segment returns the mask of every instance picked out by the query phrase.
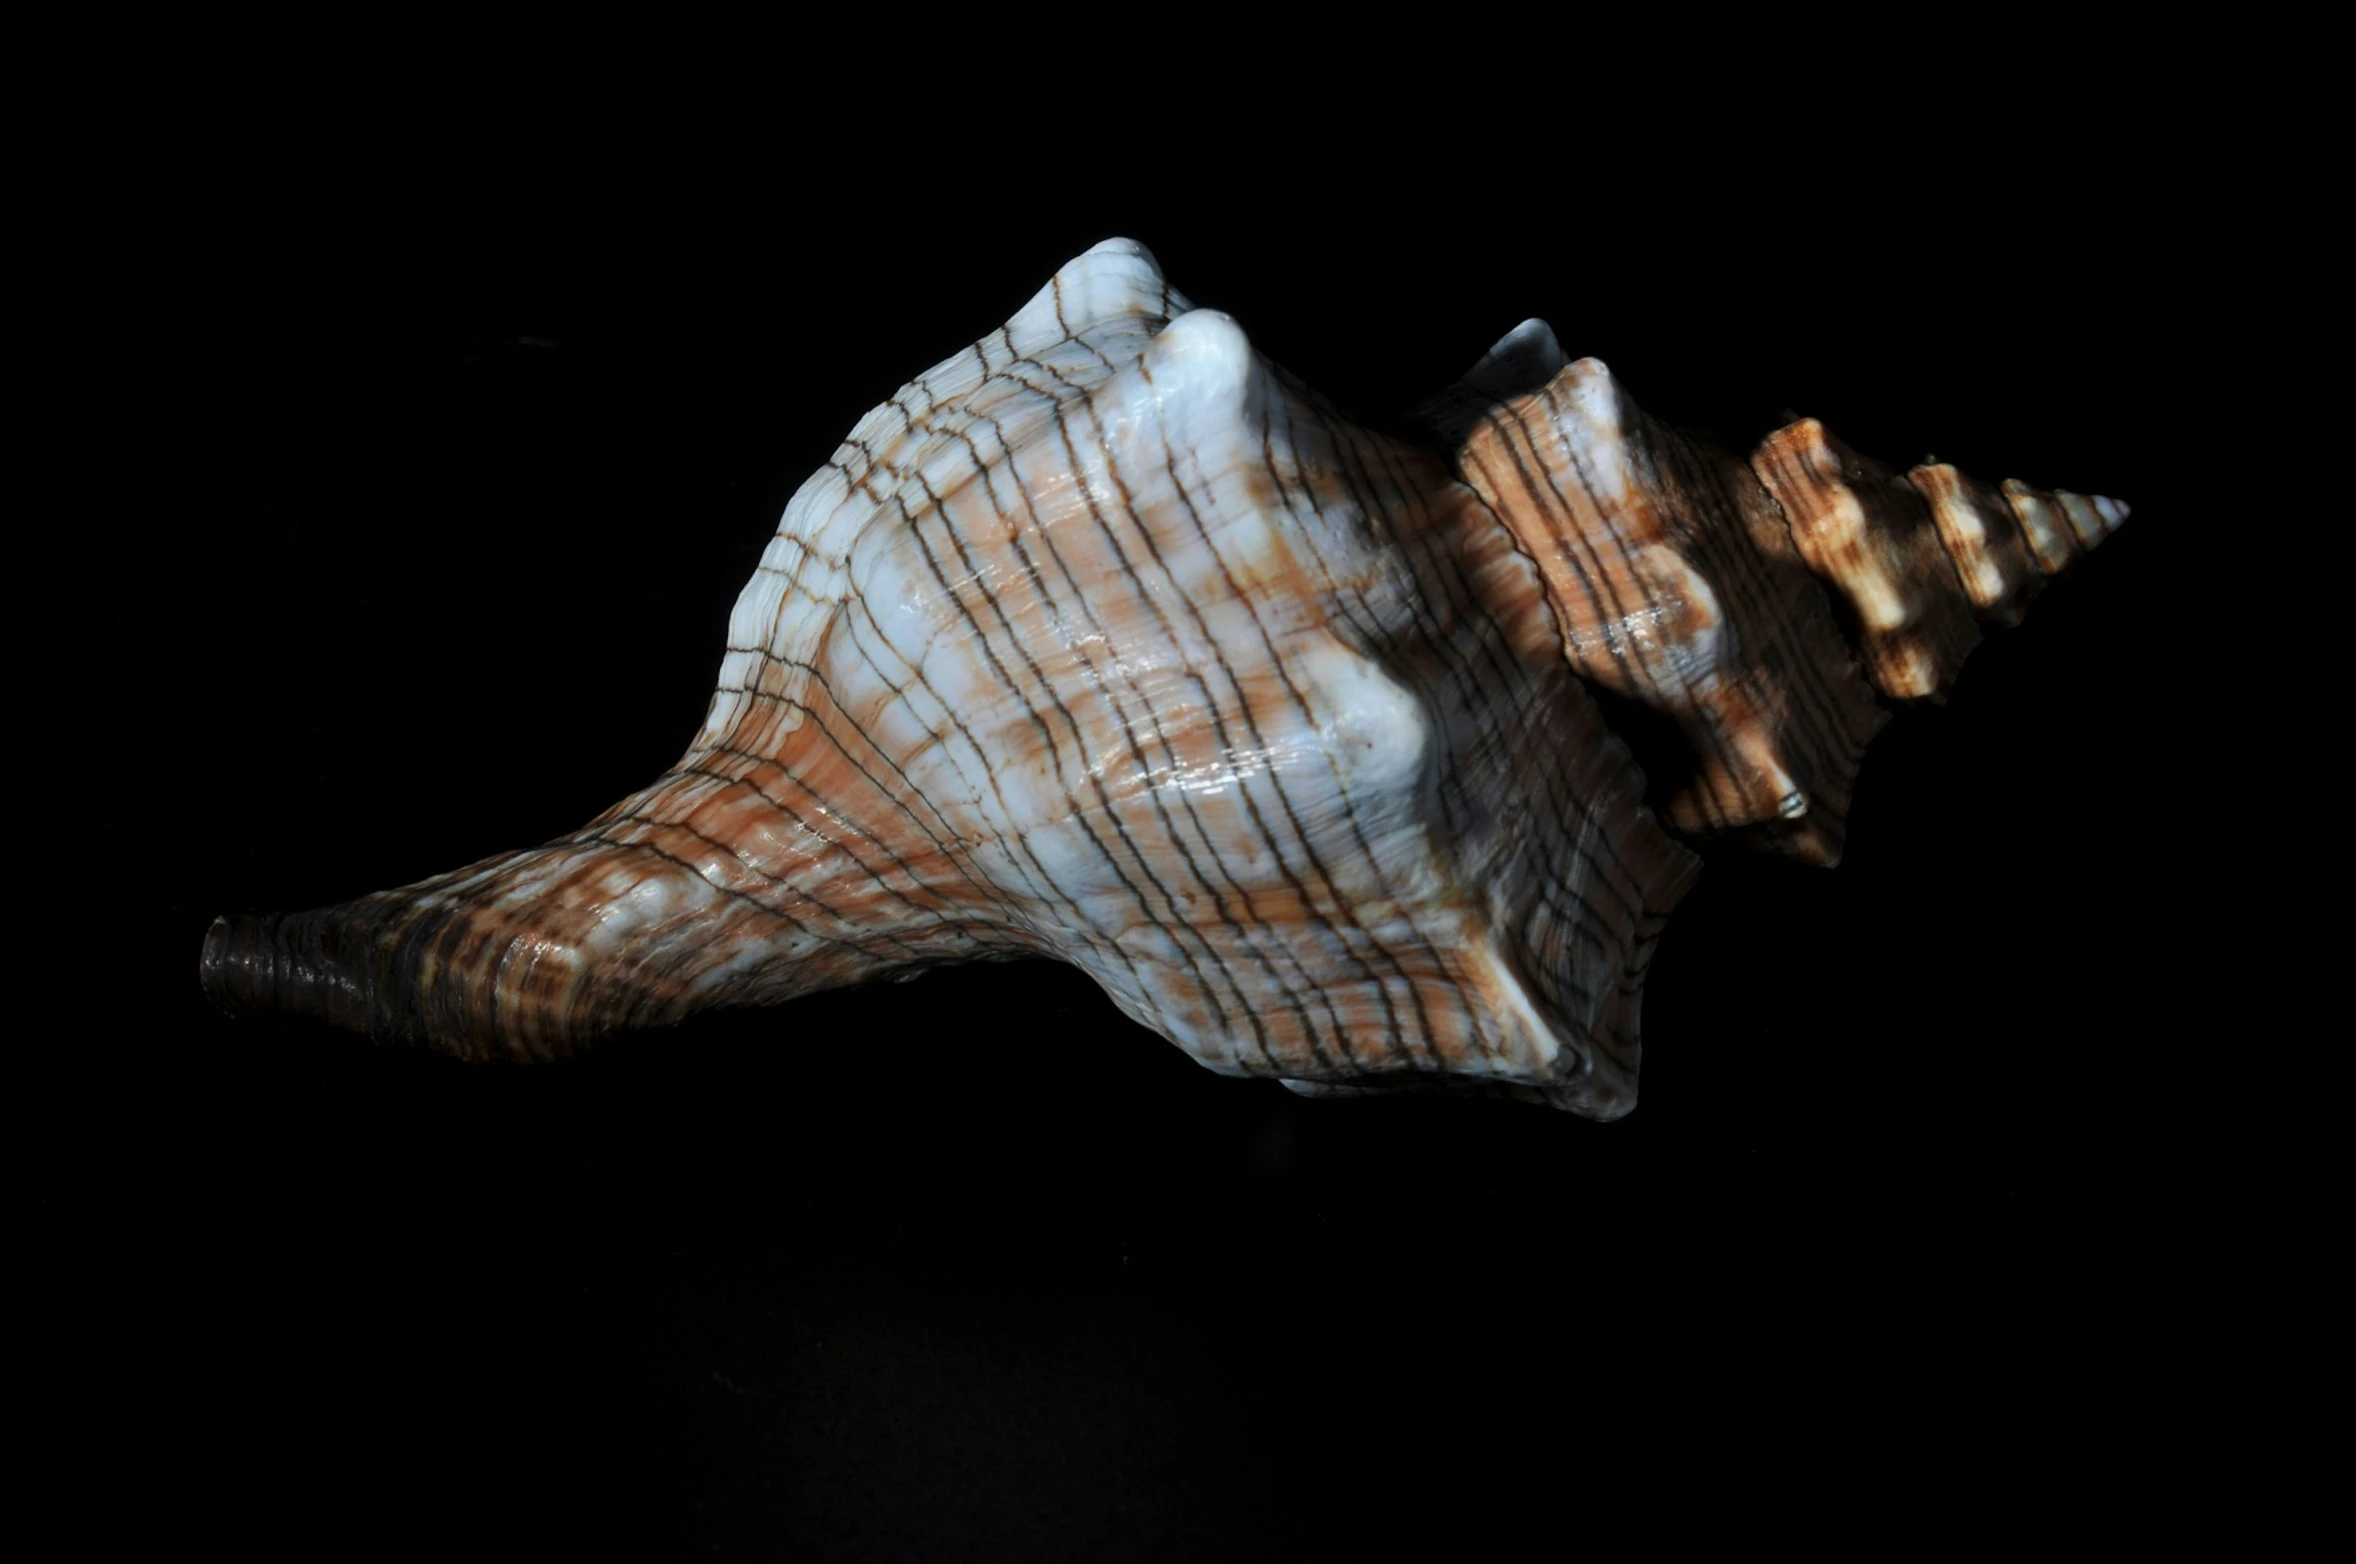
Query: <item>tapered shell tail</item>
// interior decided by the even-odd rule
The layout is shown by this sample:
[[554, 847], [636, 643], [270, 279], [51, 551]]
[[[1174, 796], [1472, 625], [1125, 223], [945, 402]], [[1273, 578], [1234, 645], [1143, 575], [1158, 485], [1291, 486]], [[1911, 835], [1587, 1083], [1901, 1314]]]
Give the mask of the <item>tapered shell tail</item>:
[[[690, 830], [683, 821], [650, 822], [626, 815], [627, 805], [574, 838], [489, 860], [430, 881], [310, 912], [219, 918], [206, 936], [201, 965], [206, 994], [229, 1009], [293, 1014], [390, 1043], [419, 1044], [463, 1058], [551, 1059], [605, 1033], [673, 1024], [702, 1009], [773, 1003], [797, 993], [857, 981], [930, 952], [886, 929], [847, 935], [811, 910], [813, 890], [824, 896], [839, 866], [815, 858], [807, 886], [765, 897], [734, 886], [719, 863], [697, 864], [668, 849], [655, 830]], [[680, 785], [668, 780], [631, 801], [663, 800]], [[864, 913], [855, 894], [835, 898], [853, 923]], [[648, 839], [616, 840], [628, 830]]]
[[201, 979], [205, 994], [216, 1004], [236, 1012], [285, 1012], [348, 1030], [368, 1031], [369, 998], [363, 985], [345, 980], [343, 964], [326, 946], [342, 944], [323, 915], [242, 914], [218, 916], [206, 933], [201, 958]]
[[584, 1026], [526, 1025], [512, 1002], [514, 983], [502, 1004], [501, 959], [480, 960], [495, 943], [502, 959], [510, 954], [515, 940], [487, 941], [471, 920], [452, 908], [423, 909], [389, 893], [340, 906], [297, 913], [229, 915], [216, 919], [204, 942], [201, 969], [204, 991], [217, 1004], [232, 1011], [267, 1012], [318, 1022], [386, 1042], [424, 1045], [462, 1057], [545, 1056], [566, 1052]]
[[[659, 970], [640, 970], [650, 945], [638, 936], [686, 888], [580, 848], [551, 847], [509, 856], [412, 887], [305, 913], [223, 916], [208, 931], [201, 961], [204, 990], [216, 1003], [233, 1010], [270, 1011], [320, 1022], [390, 1043], [419, 1044], [465, 1058], [557, 1056], [597, 1033], [679, 1019], [704, 959], [682, 962], [677, 951]], [[528, 901], [534, 888], [556, 893], [541, 905]]]

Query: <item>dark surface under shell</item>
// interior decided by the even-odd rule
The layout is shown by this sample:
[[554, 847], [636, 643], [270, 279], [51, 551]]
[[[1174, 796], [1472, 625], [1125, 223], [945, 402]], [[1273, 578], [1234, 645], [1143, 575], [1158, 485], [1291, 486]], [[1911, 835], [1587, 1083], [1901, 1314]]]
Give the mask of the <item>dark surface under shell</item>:
[[[1861, 1434], [2010, 1398], [2015, 1460], [2041, 1472], [2066, 1458], [2052, 1426], [2157, 1405], [2148, 1370], [2189, 1231], [2229, 1252], [2210, 1201], [2232, 1153], [2194, 1129], [2207, 1048], [2183, 878], [2185, 708], [2165, 657], [2206, 568], [2185, 546], [2146, 374], [2148, 321], [2087, 272], [1910, 249], [1899, 263], [1775, 251], [1723, 268], [1700, 228], [1620, 258], [1501, 234], [1370, 244], [1340, 221], [1209, 224], [1166, 202], [1010, 218], [958, 245], [816, 245], [686, 212], [665, 244], [615, 239], [601, 207], [517, 219], [470, 211], [462, 241], [316, 243], [298, 267], [254, 242], [144, 304], [126, 446], [66, 508], [140, 561], [135, 583], [93, 613], [108, 640], [141, 650], [139, 742], [109, 762], [110, 868], [137, 878], [108, 926], [130, 1030], [58, 1040], [32, 1244], [59, 1358], [42, 1377], [48, 1439], [97, 1449], [192, 1532], [236, 1532], [264, 1552], [354, 1536], [634, 1556], [1300, 1558], [1473, 1492], [1574, 1509], [1722, 1460], [1751, 1472], [1759, 1527], [1844, 1530], [1821, 1485], [1776, 1479], [1795, 1407], [1844, 1425], [1843, 1483], [1942, 1505], [1941, 1456]], [[1413, 405], [1524, 315], [1542, 314], [1664, 420], [1747, 442], [1797, 408], [1864, 453], [2127, 498], [2136, 520], [1974, 653], [1945, 708], [1902, 714], [1867, 752], [1836, 872], [1718, 851], [1669, 927], [1647, 986], [1644, 1107], [1621, 1125], [1448, 1100], [1317, 1103], [1212, 1075], [1116, 1015], [1076, 972], [1033, 964], [964, 968], [610, 1043], [550, 1070], [466, 1066], [206, 1009], [192, 975], [204, 925], [220, 909], [313, 906], [567, 829], [667, 765], [700, 718], [728, 608], [792, 488], [878, 396], [1004, 316], [1063, 258], [1126, 231], [1274, 359], [1364, 414]], [[2102, 199], [2058, 175], [2049, 201]]]

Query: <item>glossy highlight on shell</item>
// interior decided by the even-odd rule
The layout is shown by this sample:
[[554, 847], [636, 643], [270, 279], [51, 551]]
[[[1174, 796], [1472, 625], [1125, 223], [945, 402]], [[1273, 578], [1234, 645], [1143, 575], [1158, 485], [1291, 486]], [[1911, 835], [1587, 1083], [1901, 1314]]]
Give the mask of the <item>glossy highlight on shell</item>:
[[[1713, 836], [1832, 863], [1859, 757], [1893, 700], [1937, 699], [1978, 637], [2125, 518], [2117, 502], [1978, 482], [1936, 462], [1894, 473], [1803, 418], [1741, 455], [1647, 418], [1599, 362], [1567, 360], [1543, 322], [1526, 322], [1417, 412], [1421, 439], [1368, 430], [1256, 354], [1238, 323], [1175, 294], [1141, 246], [1113, 240], [1070, 262], [1013, 320], [873, 409], [794, 498], [732, 614], [717, 691], [689, 750], [667, 774], [562, 839], [312, 914], [221, 919], [205, 942], [203, 979], [213, 997], [468, 1056], [555, 1057], [588, 1039], [957, 959], [1045, 955], [1080, 964], [1127, 1014], [1214, 1069], [1328, 1093], [1420, 1086], [1503, 1093], [1610, 1119], [1633, 1107], [1648, 956]], [[1606, 713], [1654, 714], [1616, 736]]]

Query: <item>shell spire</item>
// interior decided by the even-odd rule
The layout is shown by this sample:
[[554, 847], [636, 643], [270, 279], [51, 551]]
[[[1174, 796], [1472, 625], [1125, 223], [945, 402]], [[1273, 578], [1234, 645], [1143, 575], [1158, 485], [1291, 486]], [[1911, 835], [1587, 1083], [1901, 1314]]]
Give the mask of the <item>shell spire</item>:
[[[1424, 410], [1438, 445], [1367, 430], [1260, 358], [1235, 320], [1177, 295], [1142, 246], [1114, 239], [1073, 260], [1007, 323], [874, 408], [794, 496], [731, 616], [717, 690], [687, 753], [664, 775], [565, 838], [304, 915], [220, 919], [204, 942], [202, 980], [214, 998], [474, 1057], [548, 1058], [591, 1038], [950, 960], [1045, 954], [1081, 965], [1121, 1009], [1213, 1069], [1327, 1094], [1422, 1086], [1512, 1096], [1611, 1119], [1635, 1103], [1642, 985], [1654, 945], [1699, 861], [1655, 816], [1690, 834], [1727, 830], [1829, 861], [1859, 751], [1883, 717], [1862, 666], [1886, 694], [1934, 695], [1977, 632], [2125, 514], [2109, 502], [1981, 486], [1939, 467], [1895, 478], [1802, 422], [1744, 458], [1649, 420], [1595, 360], [1568, 362], [1543, 322], [1522, 326]], [[1637, 734], [1646, 770], [1607, 723], [1651, 711], [1674, 737]]]
[[1518, 326], [1421, 413], [1453, 448], [1457, 472], [1512, 529], [1544, 575], [1567, 659], [1593, 686], [1667, 718], [1678, 740], [1644, 744], [1639, 752], [1663, 815], [1689, 835], [1729, 834], [1815, 863], [1838, 862], [1849, 796], [1862, 751], [1887, 717], [1874, 698], [1939, 699], [1979, 637], [1975, 617], [2011, 624], [2037, 585], [2072, 562], [2126, 519], [2123, 503], [2007, 483], [1997, 491], [1936, 463], [1900, 475], [1850, 450], [1813, 418], [1771, 432], [1745, 461], [1712, 441], [1650, 420], [1596, 359], [1565, 363], [1544, 321]]

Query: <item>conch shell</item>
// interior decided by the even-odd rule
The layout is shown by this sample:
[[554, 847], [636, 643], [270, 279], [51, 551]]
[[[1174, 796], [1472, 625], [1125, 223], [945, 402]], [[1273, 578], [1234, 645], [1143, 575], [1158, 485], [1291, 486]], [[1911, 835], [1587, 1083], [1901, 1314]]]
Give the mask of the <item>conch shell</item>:
[[[1685, 839], [1728, 835], [1817, 863], [1835, 860], [1857, 760], [1890, 699], [1936, 698], [1978, 636], [2125, 518], [2117, 502], [1978, 483], [1940, 464], [1894, 474], [1801, 419], [1743, 457], [1647, 419], [1598, 361], [1567, 362], [1543, 322], [1527, 322], [1418, 412], [1422, 440], [1370, 431], [1256, 355], [1236, 321], [1175, 294], [1143, 247], [1116, 239], [1072, 260], [1010, 322], [874, 408], [795, 497], [732, 614], [717, 691], [689, 750], [668, 773], [563, 839], [315, 913], [219, 919], [202, 952], [205, 989], [225, 1005], [276, 1009], [465, 1056], [553, 1057], [602, 1032], [665, 1025], [712, 1007], [761, 1005], [935, 961], [1046, 954], [1080, 964], [1126, 1013], [1214, 1069], [1327, 1093], [1422, 1085], [1495, 1092], [1611, 1119], [1635, 1103], [1640, 993], [1650, 952], [1699, 865]], [[1633, 754], [1604, 710], [1632, 718]]]

